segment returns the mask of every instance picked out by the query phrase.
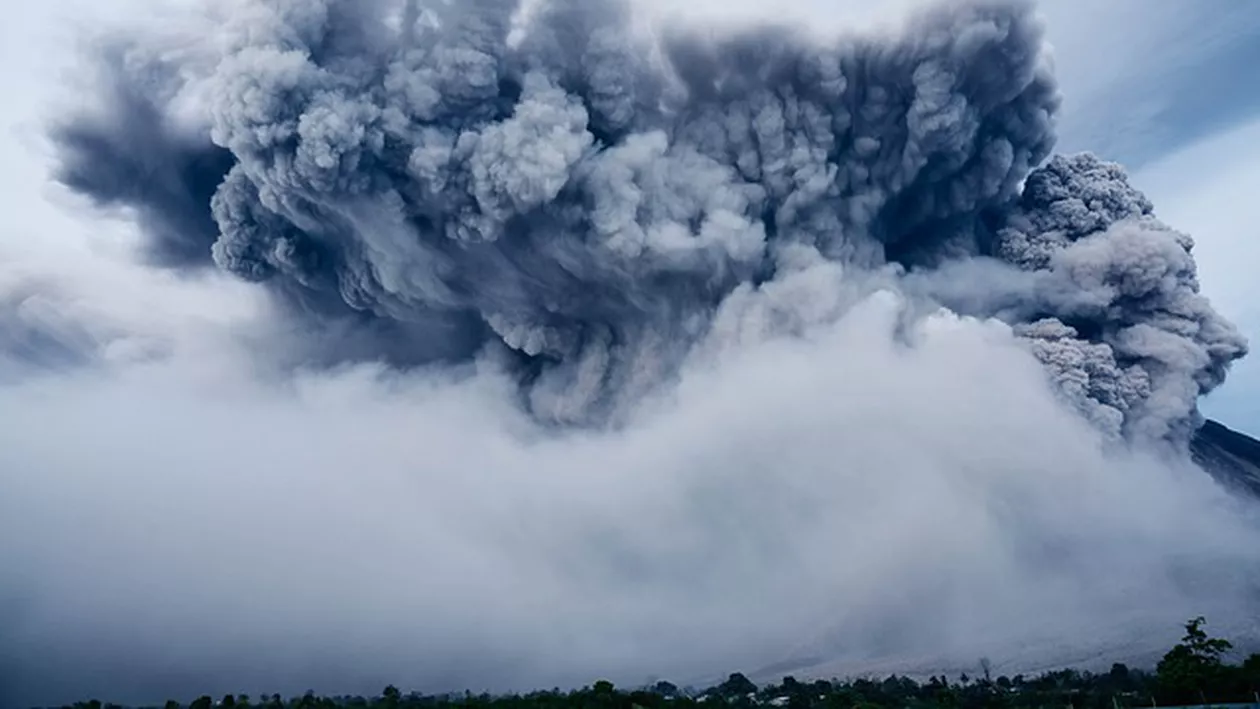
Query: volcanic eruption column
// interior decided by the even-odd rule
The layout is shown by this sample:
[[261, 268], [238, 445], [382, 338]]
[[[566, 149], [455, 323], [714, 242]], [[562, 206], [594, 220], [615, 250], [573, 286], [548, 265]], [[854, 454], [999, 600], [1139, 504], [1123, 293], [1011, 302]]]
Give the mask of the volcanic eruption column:
[[[237, 4], [214, 37], [172, 53], [151, 37], [114, 38], [99, 46], [100, 103], [59, 123], [60, 181], [102, 203], [136, 208], [154, 265], [184, 269], [216, 266], [271, 288], [298, 319], [363, 321], [360, 349], [328, 357], [385, 357], [403, 366], [464, 359], [493, 350], [518, 374], [524, 403], [539, 419], [564, 424], [610, 421], [674, 373], [695, 345], [710, 336], [715, 313], [818, 264], [838, 265], [847, 277], [919, 284], [936, 301], [966, 314], [999, 317], [1011, 323], [1074, 406], [1111, 436], [1184, 444], [1199, 422], [1195, 400], [1222, 382], [1230, 362], [1246, 354], [1246, 341], [1199, 295], [1190, 238], [1162, 224], [1119, 167], [1086, 154], [1050, 157], [1059, 100], [1032, 3], [1008, 0], [942, 4], [911, 19], [896, 38], [850, 37], [824, 45], [782, 28], [761, 28], [704, 36], [684, 29], [652, 38], [632, 30], [631, 6], [619, 0], [547, 0], [523, 13], [518, 0], [467, 0], [457, 3], [342, 0], [253, 0]], [[951, 280], [967, 264], [994, 278]], [[807, 290], [788, 308], [811, 309]]]

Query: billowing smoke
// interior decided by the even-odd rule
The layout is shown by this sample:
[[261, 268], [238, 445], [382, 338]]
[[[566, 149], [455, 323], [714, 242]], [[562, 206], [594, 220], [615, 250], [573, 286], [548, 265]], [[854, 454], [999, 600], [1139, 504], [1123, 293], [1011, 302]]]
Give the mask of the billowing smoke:
[[1034, 5], [1018, 0], [944, 2], [916, 13], [896, 30], [823, 38], [787, 27], [652, 25], [629, 0], [235, 0], [182, 11], [190, 23], [107, 32], [90, 47], [91, 90], [51, 128], [56, 182], [139, 225], [144, 259], [126, 264], [96, 253], [0, 243], [0, 411], [13, 412], [0, 437], [0, 705], [102, 698], [151, 702], [205, 692], [376, 691], [388, 681], [423, 690], [517, 689], [658, 676], [696, 683], [731, 672], [969, 671], [982, 654], [1012, 673], [1082, 660], [1147, 660], [1194, 614], [1240, 640], [1254, 639], [1260, 547], [1255, 510], [1220, 489], [1184, 455], [1200, 396], [1218, 386], [1247, 343], [1200, 295], [1189, 237], [1163, 224], [1120, 167], [1090, 155], [1052, 156], [1059, 96]]
[[[1111, 435], [1185, 441], [1197, 424], [1196, 399], [1218, 385], [1246, 343], [1199, 295], [1189, 238], [1160, 224], [1118, 167], [1084, 155], [1042, 162], [1050, 153], [1059, 97], [1044, 54], [1041, 26], [1026, 2], [945, 4], [918, 15], [896, 39], [855, 37], [822, 46], [788, 29], [757, 29], [707, 38], [686, 29], [655, 38], [636, 32], [624, 0], [544, 1], [524, 15], [518, 1], [372, 3], [293, 0], [245, 4], [213, 46], [182, 63], [109, 44], [107, 113], [61, 126], [62, 181], [102, 202], [137, 208], [155, 261], [185, 265], [206, 262], [270, 286], [318, 317], [342, 312], [385, 323], [387, 345], [359, 352], [416, 364], [500, 349], [515, 363], [528, 408], [544, 420], [573, 424], [614, 418], [672, 375], [731, 294], [763, 291], [812, 260], [873, 273], [891, 266], [931, 270], [961, 260], [998, 259], [1013, 272], [948, 285], [951, 306], [992, 305], [1016, 325], [1068, 396]], [[174, 106], [195, 104], [204, 130], [178, 129]], [[809, 311], [812, 297], [805, 291], [787, 310]]]
[[1128, 185], [1122, 169], [1087, 155], [1055, 159], [1029, 177], [1017, 207], [998, 231], [997, 255], [1023, 268], [1047, 272], [1038, 302], [1047, 318], [1017, 326], [1016, 331], [1032, 339], [1035, 351], [1061, 384], [1096, 422], [1113, 431], [1124, 430], [1139, 438], [1184, 440], [1196, 425], [1194, 401], [1223, 381], [1229, 363], [1246, 353], [1246, 340], [1199, 295], [1191, 239], [1156, 220], [1149, 200]]

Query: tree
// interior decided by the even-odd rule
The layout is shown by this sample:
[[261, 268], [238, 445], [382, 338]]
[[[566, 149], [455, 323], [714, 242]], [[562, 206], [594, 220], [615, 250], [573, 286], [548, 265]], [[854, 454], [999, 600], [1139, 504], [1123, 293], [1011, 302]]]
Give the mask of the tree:
[[1132, 673], [1129, 667], [1122, 663], [1114, 663], [1105, 677], [1109, 690], [1113, 692], [1127, 692], [1133, 690], [1133, 682]]
[[1197, 699], [1206, 703], [1206, 690], [1221, 681], [1226, 669], [1221, 659], [1222, 655], [1233, 647], [1229, 641], [1208, 636], [1203, 627], [1206, 621], [1201, 616], [1188, 621], [1185, 626], [1185, 633], [1181, 642], [1172, 648], [1159, 662], [1156, 669], [1157, 683], [1168, 698], [1178, 701], [1192, 701]]
[[811, 691], [811, 687], [800, 682], [793, 676], [783, 677], [779, 690], [787, 699], [787, 706], [791, 709], [808, 709], [813, 703], [815, 692]]
[[1241, 668], [1244, 675], [1254, 681], [1260, 680], [1260, 653], [1256, 654], [1252, 654], [1243, 661]]
[[653, 690], [655, 693], [664, 697], [675, 697], [679, 695], [679, 690], [677, 686], [670, 682], [662, 680], [657, 682], [653, 685]]
[[741, 673], [734, 673], [729, 675], [728, 679], [716, 687], [717, 693], [721, 696], [728, 698], [740, 697], [757, 692], [757, 686]]

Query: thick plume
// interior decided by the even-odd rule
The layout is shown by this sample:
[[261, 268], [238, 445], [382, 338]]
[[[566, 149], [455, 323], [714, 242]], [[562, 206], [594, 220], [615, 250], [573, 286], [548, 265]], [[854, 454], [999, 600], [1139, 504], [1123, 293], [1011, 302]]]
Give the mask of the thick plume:
[[1029, 177], [1019, 201], [998, 232], [996, 254], [1022, 268], [1045, 273], [1036, 302], [1045, 318], [1017, 327], [1016, 331], [1032, 340], [1035, 353], [1089, 418], [1110, 432], [1147, 440], [1187, 440], [1199, 423], [1195, 401], [1224, 380], [1229, 363], [1246, 354], [1247, 341], [1200, 295], [1190, 237], [1156, 220], [1150, 201], [1129, 185], [1122, 168], [1087, 154], [1069, 158], [1057, 157]]
[[[859, 40], [816, 48], [785, 30], [761, 30], [711, 41], [674, 35], [655, 45], [626, 31], [628, 5], [610, 2], [545, 4], [514, 29], [515, 2], [406, 4], [290, 2], [251, 6], [247, 27], [189, 87], [206, 101], [213, 141], [235, 157], [231, 170], [199, 176], [222, 181], [209, 205], [220, 233], [211, 253], [222, 268], [320, 302], [333, 293], [353, 308], [407, 323], [435, 340], [494, 338], [520, 355], [531, 407], [544, 418], [575, 422], [606, 415], [670, 373], [720, 301], [741, 283], [773, 278], [784, 246], [806, 245], [826, 257], [876, 266], [889, 250], [909, 260], [977, 250], [970, 231], [980, 210], [1009, 201], [1029, 167], [1046, 156], [1052, 141], [1050, 117], [1059, 100], [1040, 53], [1040, 28], [1024, 5], [997, 3], [936, 10], [893, 45]], [[95, 141], [102, 145], [152, 143], [151, 121], [115, 121], [120, 130], [142, 130]], [[66, 180], [104, 199], [118, 181]], [[142, 206], [164, 217], [172, 206], [137, 190]], [[87, 162], [83, 140], [70, 143], [71, 167]], [[163, 250], [170, 237], [151, 233]], [[118, 99], [121, 112], [137, 102]]]
[[[1079, 155], [1028, 173], [1050, 153], [1059, 98], [1042, 51], [1042, 31], [1029, 3], [986, 1], [937, 7], [915, 18], [896, 39], [852, 38], [822, 46], [786, 29], [759, 29], [705, 38], [680, 30], [656, 40], [630, 30], [630, 6], [617, 0], [544, 2], [525, 16], [516, 1], [370, 3], [288, 1], [245, 4], [217, 50], [184, 67], [115, 61], [108, 86], [114, 110], [105, 117], [62, 125], [63, 182], [104, 202], [138, 206], [155, 258], [184, 265], [207, 258], [247, 280], [267, 282], [317, 318], [358, 312], [387, 332], [359, 352], [409, 364], [469, 357], [489, 345], [506, 349], [518, 368], [529, 409], [544, 420], [568, 423], [608, 420], [671, 376], [726, 297], [749, 284], [772, 282], [803, 257], [838, 262], [869, 271], [891, 263], [927, 269], [985, 254], [1049, 275], [1007, 313], [1031, 321], [1019, 328], [1071, 398], [1110, 434], [1184, 441], [1196, 424], [1196, 398], [1217, 385], [1246, 344], [1197, 294], [1189, 240], [1154, 221], [1149, 203], [1127, 185], [1120, 168]], [[208, 136], [171, 138], [161, 110], [192, 94], [202, 103]]]

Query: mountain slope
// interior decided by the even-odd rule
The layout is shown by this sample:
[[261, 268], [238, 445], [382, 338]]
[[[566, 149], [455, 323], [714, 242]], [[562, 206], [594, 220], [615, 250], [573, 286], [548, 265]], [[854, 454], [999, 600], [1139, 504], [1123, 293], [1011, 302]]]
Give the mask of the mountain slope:
[[1260, 496], [1260, 440], [1233, 430], [1215, 421], [1208, 420], [1196, 434], [1191, 443], [1191, 452], [1194, 460], [1222, 484]]

